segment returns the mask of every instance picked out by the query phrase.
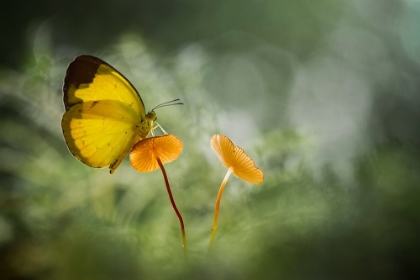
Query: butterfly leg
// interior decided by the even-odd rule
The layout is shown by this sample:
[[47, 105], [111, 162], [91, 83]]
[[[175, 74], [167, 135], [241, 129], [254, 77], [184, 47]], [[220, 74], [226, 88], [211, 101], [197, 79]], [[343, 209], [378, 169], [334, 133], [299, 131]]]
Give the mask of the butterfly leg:
[[162, 128], [164, 127], [160, 126], [157, 122], [155, 122], [156, 126], [154, 127], [152, 131], [157, 128], [160, 128], [161, 130], [164, 134], [169, 134]]

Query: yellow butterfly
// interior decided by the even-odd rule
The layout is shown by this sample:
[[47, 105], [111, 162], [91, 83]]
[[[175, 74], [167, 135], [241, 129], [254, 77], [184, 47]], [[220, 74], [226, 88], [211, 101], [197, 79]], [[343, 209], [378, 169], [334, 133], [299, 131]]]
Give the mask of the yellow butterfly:
[[90, 167], [101, 168], [108, 166], [112, 175], [131, 149], [140, 140], [146, 138], [153, 129], [154, 122], [158, 118], [153, 110], [174, 101], [168, 102], [156, 107], [146, 114], [144, 104], [140, 96], [132, 84], [125, 77], [109, 64], [96, 57], [88, 55], [82, 55], [75, 58], [68, 66], [63, 87], [63, 100], [66, 111], [63, 115], [61, 125], [66, 143], [71, 153], [79, 160]]

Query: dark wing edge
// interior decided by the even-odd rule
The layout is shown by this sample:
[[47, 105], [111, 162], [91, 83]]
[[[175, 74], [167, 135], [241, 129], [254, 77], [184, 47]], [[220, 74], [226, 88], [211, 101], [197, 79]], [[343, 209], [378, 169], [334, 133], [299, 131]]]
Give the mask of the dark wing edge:
[[68, 104], [68, 90], [70, 85], [74, 85], [78, 88], [80, 84], [88, 84], [92, 82], [96, 74], [99, 67], [103, 64], [108, 66], [124, 78], [130, 85], [136, 93], [144, 109], [144, 104], [140, 95], [137, 90], [129, 80], [125, 76], [112, 66], [106, 62], [101, 59], [94, 56], [88, 55], [79, 55], [69, 64], [65, 75], [62, 91], [63, 89], [63, 102], [65, 106], [66, 112], [73, 104]]

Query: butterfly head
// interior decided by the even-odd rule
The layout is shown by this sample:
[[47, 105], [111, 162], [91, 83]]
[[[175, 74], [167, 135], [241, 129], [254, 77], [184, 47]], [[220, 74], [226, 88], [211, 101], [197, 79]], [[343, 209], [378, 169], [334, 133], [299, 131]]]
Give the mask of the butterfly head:
[[146, 118], [148, 126], [150, 129], [149, 131], [154, 135], [153, 131], [156, 127], [160, 127], [161, 130], [166, 134], [168, 133], [157, 123], [155, 123], [157, 125], [155, 126], [154, 127], [154, 123], [157, 120], [157, 116], [154, 110], [163, 107], [173, 105], [183, 105], [183, 103], [182, 102], [178, 102], [179, 100], [180, 99], [176, 99], [171, 101], [162, 103], [153, 108], [151, 111], [146, 114]]
[[146, 118], [147, 120], [152, 122], [156, 121], [157, 117], [156, 113], [153, 110], [151, 111], [146, 114]]

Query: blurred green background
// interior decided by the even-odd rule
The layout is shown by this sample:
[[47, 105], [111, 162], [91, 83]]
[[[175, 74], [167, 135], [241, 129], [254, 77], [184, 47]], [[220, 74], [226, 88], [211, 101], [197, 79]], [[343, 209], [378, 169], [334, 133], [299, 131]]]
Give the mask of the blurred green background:
[[[0, 57], [0, 279], [348, 279], [415, 279], [418, 274], [420, 219], [420, 0], [277, 0], [255, 1], [246, 0], [100, 1], [21, 1], [3, 3], [0, 12], [2, 24]], [[78, 54], [90, 54], [102, 58], [123, 73], [138, 89], [148, 110], [161, 102], [179, 98], [186, 104], [157, 110], [159, 124], [183, 141], [184, 149], [180, 158], [166, 166], [174, 197], [184, 218], [189, 252], [188, 259], [184, 261], [179, 225], [168, 198], [161, 172], [138, 173], [125, 161], [112, 176], [107, 169], [91, 169], [72, 157], [63, 140], [60, 124], [63, 111], [61, 86], [68, 63]], [[226, 171], [208, 145], [214, 133], [225, 134], [248, 153], [265, 173], [265, 181], [256, 187], [233, 177], [227, 183], [221, 205], [218, 232], [212, 253], [207, 253], [217, 192]]]

